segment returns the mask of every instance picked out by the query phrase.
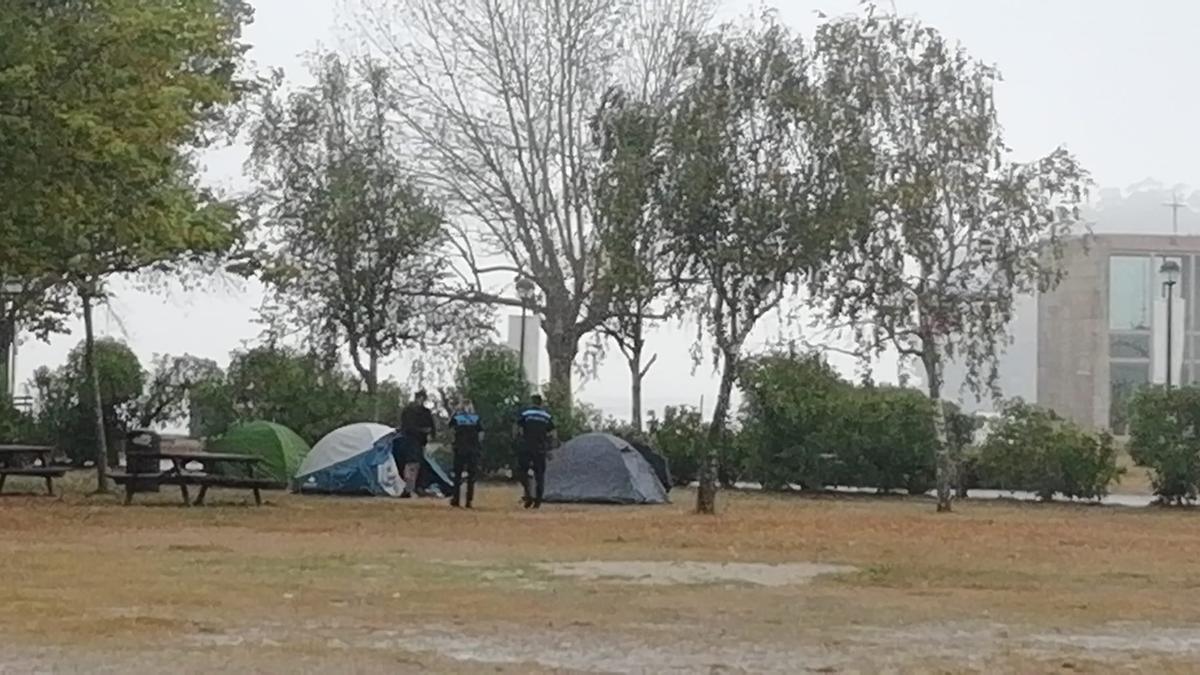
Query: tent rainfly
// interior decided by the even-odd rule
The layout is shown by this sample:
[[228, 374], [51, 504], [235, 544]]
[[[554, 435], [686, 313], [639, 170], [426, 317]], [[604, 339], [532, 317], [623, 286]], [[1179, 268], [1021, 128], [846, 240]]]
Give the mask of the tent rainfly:
[[[405, 486], [393, 455], [394, 430], [386, 426], [372, 423], [359, 423], [346, 426], [331, 432], [316, 444], [297, 473], [296, 482], [301, 492], [387, 496], [398, 496], [403, 493]], [[418, 489], [429, 490], [436, 487], [443, 494], [448, 494], [452, 486], [449, 476], [427, 451], [423, 460], [418, 477]]]
[[553, 453], [547, 466], [545, 501], [552, 502], [638, 504], [662, 504], [668, 502], [666, 490], [652, 466], [640, 452], [624, 440], [609, 434], [593, 433], [575, 437]]
[[283, 425], [264, 421], [256, 421], [235, 427], [208, 445], [213, 452], [251, 454], [262, 457], [261, 469], [269, 477], [282, 483], [290, 482], [310, 451], [308, 444], [297, 434]]

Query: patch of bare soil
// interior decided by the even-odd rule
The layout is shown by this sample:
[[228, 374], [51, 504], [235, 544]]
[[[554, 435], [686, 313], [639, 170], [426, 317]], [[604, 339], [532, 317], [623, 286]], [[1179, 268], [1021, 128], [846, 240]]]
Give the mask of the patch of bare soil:
[[779, 564], [676, 561], [584, 561], [578, 562], [537, 563], [534, 567], [555, 576], [570, 577], [585, 581], [616, 580], [652, 585], [741, 584], [771, 587], [803, 585], [822, 575], [832, 575], [852, 572], [856, 569], [850, 566], [807, 563], [783, 563]]

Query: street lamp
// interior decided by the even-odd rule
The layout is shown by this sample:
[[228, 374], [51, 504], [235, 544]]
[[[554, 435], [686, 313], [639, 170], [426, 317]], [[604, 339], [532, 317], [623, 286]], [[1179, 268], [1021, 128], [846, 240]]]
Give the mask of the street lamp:
[[1163, 279], [1162, 283], [1166, 299], [1166, 378], [1165, 383], [1168, 391], [1172, 388], [1173, 371], [1173, 291], [1179, 280], [1181, 271], [1179, 263], [1173, 260], [1165, 260], [1161, 266], [1159, 271]]
[[535, 296], [536, 289], [534, 284], [529, 278], [521, 276], [516, 282], [515, 286], [522, 308], [519, 336], [520, 343], [519, 348], [519, 360], [523, 381], [528, 381], [528, 375], [525, 359], [527, 320], [528, 309]]

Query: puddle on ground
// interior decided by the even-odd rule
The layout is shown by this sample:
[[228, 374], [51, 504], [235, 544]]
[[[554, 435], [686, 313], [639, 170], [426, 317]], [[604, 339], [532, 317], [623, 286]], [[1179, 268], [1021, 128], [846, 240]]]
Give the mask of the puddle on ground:
[[673, 585], [737, 583], [771, 587], [777, 587], [807, 584], [820, 575], [841, 574], [855, 571], [854, 567], [811, 563], [788, 563], [782, 564], [694, 562], [628, 561], [583, 561], [579, 562], [541, 563], [534, 565], [537, 569], [556, 576], [571, 577], [586, 580], [620, 580], [649, 585]]

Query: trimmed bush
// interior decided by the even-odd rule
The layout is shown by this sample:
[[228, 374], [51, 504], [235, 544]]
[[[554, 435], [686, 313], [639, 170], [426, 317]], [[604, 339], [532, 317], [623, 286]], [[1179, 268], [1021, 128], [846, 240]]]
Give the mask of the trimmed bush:
[[652, 416], [647, 426], [652, 447], [660, 452], [669, 462], [672, 478], [677, 485], [686, 485], [698, 479], [700, 462], [703, 450], [706, 446], [707, 426], [703, 422], [701, 415], [696, 409], [684, 406], [665, 408], [663, 418], [657, 419]]
[[1150, 469], [1155, 493], [1163, 504], [1177, 504], [1196, 501], [1200, 493], [1200, 387], [1185, 387], [1168, 391], [1160, 387], [1142, 389], [1134, 397], [1131, 406], [1129, 451], [1134, 461], [1139, 465]]
[[1022, 490], [1032, 492], [1044, 501], [1050, 501], [1056, 493], [1068, 498], [1099, 499], [1107, 495], [1109, 486], [1117, 480], [1124, 471], [1117, 466], [1117, 451], [1108, 433], [1092, 434], [1052, 412], [1016, 400], [1006, 406], [1001, 421], [989, 436], [981, 450], [978, 462], [978, 470], [984, 483], [1006, 490]]
[[748, 363], [741, 376], [744, 401], [741, 413], [748, 477], [763, 484], [766, 489], [782, 489], [795, 483], [805, 489], [820, 489], [833, 485], [876, 488], [884, 492], [899, 489], [921, 494], [933, 486], [936, 440], [933, 404], [919, 391], [892, 387], [856, 387], [845, 381], [819, 356], [786, 352], [763, 356]]

